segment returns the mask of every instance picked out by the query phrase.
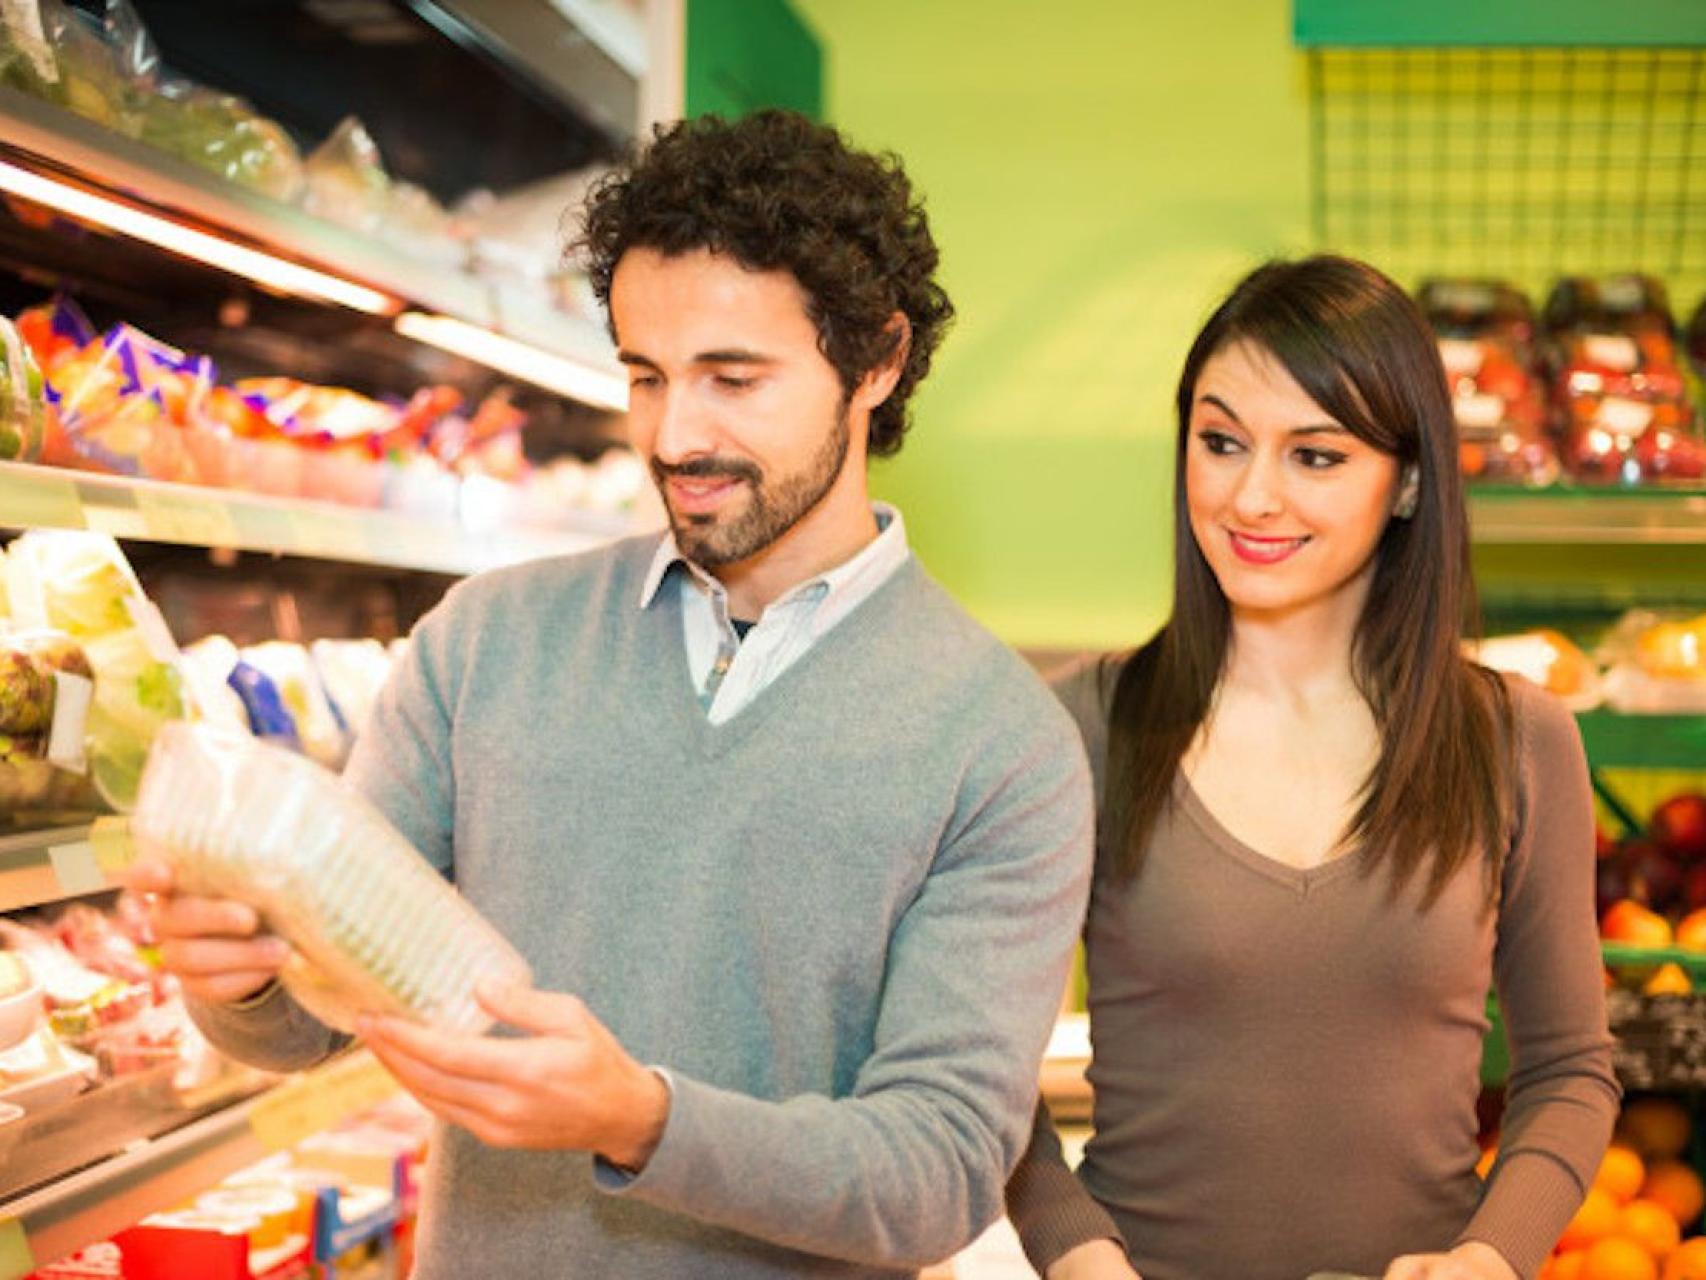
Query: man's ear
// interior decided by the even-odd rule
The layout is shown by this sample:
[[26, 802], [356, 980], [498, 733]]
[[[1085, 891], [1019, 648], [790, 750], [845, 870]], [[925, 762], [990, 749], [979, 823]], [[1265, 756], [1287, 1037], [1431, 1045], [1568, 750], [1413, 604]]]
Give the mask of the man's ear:
[[884, 333], [892, 336], [889, 354], [866, 374], [854, 392], [853, 401], [867, 412], [875, 410], [891, 395], [903, 372], [910, 352], [912, 331], [910, 322], [905, 313], [897, 310], [891, 316], [884, 328]]

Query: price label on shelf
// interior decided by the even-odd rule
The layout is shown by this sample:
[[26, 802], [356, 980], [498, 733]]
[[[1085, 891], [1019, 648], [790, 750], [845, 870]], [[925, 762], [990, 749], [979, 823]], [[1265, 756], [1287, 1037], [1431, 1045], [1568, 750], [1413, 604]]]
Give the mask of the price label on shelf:
[[360, 517], [331, 510], [319, 510], [291, 512], [293, 532], [293, 549], [301, 554], [337, 559], [367, 558], [376, 550], [366, 525]]
[[48, 858], [60, 890], [67, 895], [79, 895], [97, 892], [108, 887], [106, 879], [91, 842], [86, 840], [48, 847]]
[[363, 1051], [282, 1085], [255, 1103], [250, 1113], [250, 1128], [261, 1145], [274, 1150], [287, 1148], [393, 1095], [399, 1087], [376, 1059]]
[[237, 529], [227, 503], [211, 496], [185, 495], [140, 488], [136, 495], [137, 509], [143, 518], [148, 537], [160, 541], [210, 547], [233, 546], [237, 541]]
[[0, 1218], [0, 1280], [21, 1280], [36, 1269], [36, 1263], [22, 1223], [13, 1218]]
[[238, 538], [242, 546], [259, 550], [286, 553], [291, 550], [296, 537], [293, 514], [281, 507], [257, 504], [253, 505], [245, 504], [234, 507], [231, 513]]
[[103, 817], [95, 820], [90, 830], [89, 841], [95, 859], [102, 872], [109, 875], [118, 874], [135, 860], [135, 847], [131, 835], [128, 819], [121, 817]]
[[0, 524], [12, 528], [42, 527], [80, 529], [86, 527], [83, 506], [74, 480], [41, 468], [14, 468], [0, 465]]

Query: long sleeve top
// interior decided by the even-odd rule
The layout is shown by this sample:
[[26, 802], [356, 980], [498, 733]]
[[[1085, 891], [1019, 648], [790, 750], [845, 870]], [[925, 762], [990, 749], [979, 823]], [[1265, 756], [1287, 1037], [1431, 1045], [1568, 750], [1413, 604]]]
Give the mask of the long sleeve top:
[[[1425, 911], [1419, 883], [1393, 900], [1386, 871], [1366, 875], [1358, 850], [1306, 871], [1267, 858], [1226, 831], [1180, 775], [1135, 881], [1098, 874], [1086, 926], [1095, 1131], [1076, 1176], [1066, 1168], [1045, 1113], [1008, 1191], [1009, 1213], [1039, 1271], [1075, 1245], [1100, 1237], [1122, 1238], [1144, 1280], [1298, 1280], [1318, 1269], [1377, 1274], [1398, 1254], [1446, 1250], [1465, 1238], [1488, 1242], [1524, 1276], [1532, 1277], [1584, 1194], [1607, 1143], [1620, 1095], [1611, 1066], [1594, 916], [1591, 793], [1578, 731], [1558, 701], [1520, 680], [1511, 683], [1518, 744], [1517, 815], [1496, 911], [1486, 912], [1481, 867], [1469, 865]], [[1488, 987], [1496, 985], [1512, 1055], [1500, 1156], [1485, 1186], [1476, 1175], [1478, 1078]], [[1078, 720], [1099, 786], [1106, 757], [1108, 705], [1119, 667], [1111, 660], [1079, 666], [1056, 681], [1056, 692]]]

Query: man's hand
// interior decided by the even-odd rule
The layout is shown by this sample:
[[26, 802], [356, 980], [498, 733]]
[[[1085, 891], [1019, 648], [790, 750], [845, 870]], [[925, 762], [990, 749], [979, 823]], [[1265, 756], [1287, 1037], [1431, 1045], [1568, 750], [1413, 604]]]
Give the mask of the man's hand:
[[463, 1127], [490, 1146], [511, 1148], [586, 1150], [630, 1171], [642, 1168], [662, 1136], [669, 1109], [669, 1090], [660, 1077], [630, 1057], [610, 1032], [573, 996], [522, 987], [501, 988], [483, 984], [477, 993], [483, 1007], [497, 1019], [530, 1034], [518, 1039], [448, 1033], [387, 1016], [363, 1019], [358, 1028], [369, 1047], [406, 1090], [443, 1121]]
[[212, 1004], [236, 1002], [255, 994], [275, 979], [290, 953], [288, 944], [276, 937], [260, 933], [260, 916], [251, 906], [231, 900], [184, 895], [176, 890], [171, 868], [162, 862], [145, 860], [133, 864], [122, 876], [128, 891], [143, 896], [165, 969], [179, 979], [185, 995]]
[[1466, 1241], [1446, 1253], [1404, 1256], [1393, 1261], [1385, 1273], [1384, 1280], [1518, 1280], [1515, 1270], [1496, 1250], [1481, 1241]]
[[1123, 1249], [1116, 1241], [1104, 1238], [1082, 1244], [1065, 1253], [1046, 1269], [1046, 1280], [1142, 1280], [1131, 1265]]

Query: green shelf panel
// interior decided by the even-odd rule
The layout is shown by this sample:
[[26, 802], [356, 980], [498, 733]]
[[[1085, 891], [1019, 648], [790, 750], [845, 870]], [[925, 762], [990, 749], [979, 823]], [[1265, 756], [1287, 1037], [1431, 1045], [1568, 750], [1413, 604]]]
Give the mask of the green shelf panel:
[[1589, 762], [1596, 768], [1706, 769], [1706, 715], [1627, 715], [1605, 710], [1594, 710], [1576, 716]]
[[1706, 953], [1676, 947], [1650, 948], [1611, 942], [1602, 942], [1601, 947], [1605, 963], [1612, 967], [1632, 966], [1653, 967], [1672, 962], [1676, 963], [1695, 979], [1706, 978]]
[[1706, 45], [1706, 7], [1697, 0], [1629, 0], [1613, 5], [1600, 0], [1505, 0], [1491, 5], [1482, 0], [1434, 0], [1424, 5], [1405, 0], [1294, 0], [1294, 40], [1299, 47], [1690, 47]]

